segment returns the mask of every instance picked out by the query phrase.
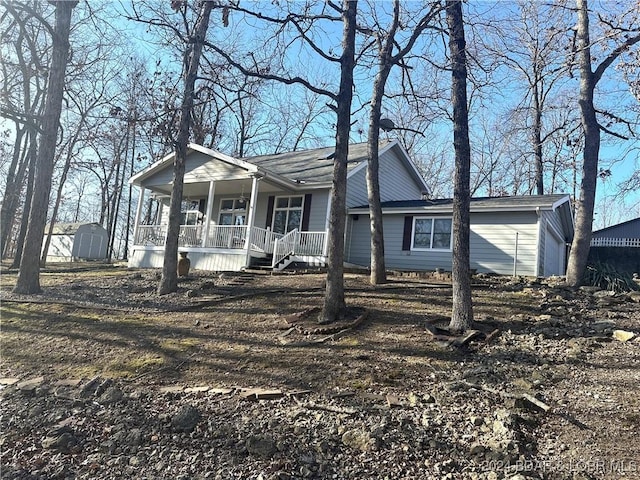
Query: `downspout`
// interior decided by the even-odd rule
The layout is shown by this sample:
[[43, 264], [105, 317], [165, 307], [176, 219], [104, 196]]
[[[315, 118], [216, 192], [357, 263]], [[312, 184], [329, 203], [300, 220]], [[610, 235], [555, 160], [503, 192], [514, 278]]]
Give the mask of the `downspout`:
[[541, 277], [542, 275], [541, 271], [540, 258], [540, 254], [542, 246], [542, 213], [540, 207], [536, 207], [536, 212], [538, 221], [537, 244], [535, 260], [536, 264], [535, 273], [536, 277]]

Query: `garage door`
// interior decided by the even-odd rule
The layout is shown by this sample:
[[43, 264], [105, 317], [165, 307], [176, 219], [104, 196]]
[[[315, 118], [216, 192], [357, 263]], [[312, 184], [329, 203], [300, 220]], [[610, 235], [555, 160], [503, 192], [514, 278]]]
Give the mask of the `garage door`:
[[564, 275], [564, 262], [565, 250], [564, 241], [557, 235], [553, 229], [548, 228], [545, 237], [545, 247], [544, 276], [546, 277], [554, 275]]

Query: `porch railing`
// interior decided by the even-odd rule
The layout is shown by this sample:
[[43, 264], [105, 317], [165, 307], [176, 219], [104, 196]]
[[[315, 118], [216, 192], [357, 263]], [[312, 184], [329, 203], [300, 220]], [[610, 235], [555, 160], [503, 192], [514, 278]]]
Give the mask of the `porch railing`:
[[201, 236], [204, 228], [200, 225], [192, 226], [181, 226], [178, 239], [178, 245], [182, 247], [191, 246], [200, 246], [202, 241], [202, 237]]
[[[251, 250], [273, 255], [273, 266], [277, 264], [290, 255], [321, 256], [325, 254], [326, 232], [301, 232], [296, 229], [284, 235], [254, 226], [249, 232], [247, 225], [210, 225], [205, 248], [235, 249], [245, 249], [247, 236], [249, 234], [249, 246]], [[151, 246], [164, 246], [167, 232], [167, 225], [139, 225], [137, 231], [134, 245]], [[202, 247], [206, 227], [201, 225], [191, 226], [184, 225], [180, 227], [179, 242], [179, 247]]]
[[209, 229], [209, 233], [205, 247], [212, 248], [244, 249], [247, 232], [247, 225], [211, 225]]
[[272, 264], [274, 267], [290, 255], [319, 256], [324, 255], [325, 249], [326, 236], [325, 232], [301, 232], [295, 229], [275, 241]]
[[164, 246], [167, 232], [167, 225], [139, 225], [137, 231], [136, 237], [134, 240], [134, 245], [155, 246]]
[[285, 234], [282, 238], [276, 240], [274, 245], [274, 249], [272, 262], [272, 266], [275, 268], [282, 260], [286, 259], [289, 255], [293, 254], [295, 245], [297, 240], [298, 232], [297, 228]]
[[250, 235], [250, 246], [251, 250], [272, 254], [274, 250], [274, 246], [275, 240], [283, 237], [283, 235], [270, 230], [257, 227], [252, 227]]

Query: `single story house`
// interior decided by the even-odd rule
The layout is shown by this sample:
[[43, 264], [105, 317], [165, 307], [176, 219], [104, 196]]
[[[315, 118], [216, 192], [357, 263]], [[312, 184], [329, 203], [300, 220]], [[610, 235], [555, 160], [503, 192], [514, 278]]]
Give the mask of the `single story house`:
[[[97, 223], [56, 223], [53, 227], [51, 241], [47, 253], [46, 262], [69, 262], [77, 260], [104, 260], [107, 256], [108, 234], [105, 228]], [[48, 225], [45, 232], [49, 230]], [[45, 242], [42, 243], [44, 248]]]
[[[293, 262], [320, 265], [325, 264], [333, 169], [334, 147], [329, 147], [272, 155], [236, 158], [190, 143], [186, 163], [183, 199], [183, 220], [179, 240], [179, 251], [188, 251], [192, 268], [219, 271], [236, 271], [259, 264], [281, 270]], [[472, 267], [479, 271], [513, 274], [515, 264], [518, 275], [544, 276], [564, 273], [567, 243], [572, 240], [573, 226], [568, 194], [541, 196], [474, 199], [472, 206]], [[429, 195], [429, 186], [398, 141], [386, 140], [380, 143], [380, 190], [384, 219], [386, 264], [389, 269], [428, 270], [451, 267], [451, 200], [425, 200]], [[130, 183], [140, 188], [132, 251], [128, 262], [131, 267], [161, 267], [167, 226], [174, 157], [173, 152], [132, 177]], [[350, 146], [348, 159], [345, 263], [365, 267], [369, 265], [369, 230], [366, 181], [367, 147], [363, 143]]]

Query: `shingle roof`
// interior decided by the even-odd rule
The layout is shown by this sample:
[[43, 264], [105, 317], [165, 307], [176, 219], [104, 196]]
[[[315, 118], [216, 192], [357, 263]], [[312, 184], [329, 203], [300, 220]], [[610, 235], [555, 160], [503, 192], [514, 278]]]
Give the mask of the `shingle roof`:
[[[331, 182], [333, 178], [333, 169], [335, 146], [278, 154], [241, 158], [247, 162], [256, 165], [260, 168], [276, 174], [295, 182], [305, 183], [309, 182], [318, 183]], [[367, 143], [350, 144], [347, 169], [351, 170], [362, 162], [367, 160]], [[385, 140], [380, 142], [381, 149], [388, 145], [391, 141]]]
[[[567, 194], [551, 194], [547, 195], [529, 195], [497, 197], [477, 197], [471, 199], [471, 209], [504, 209], [521, 210], [540, 208], [552, 208], [557, 202], [561, 202], [567, 198]], [[449, 208], [453, 207], [453, 199], [425, 199], [421, 200], [391, 201], [382, 203], [382, 208], [386, 210], [401, 209], [414, 209], [423, 210]], [[369, 205], [363, 205], [354, 209], [367, 209]]]

